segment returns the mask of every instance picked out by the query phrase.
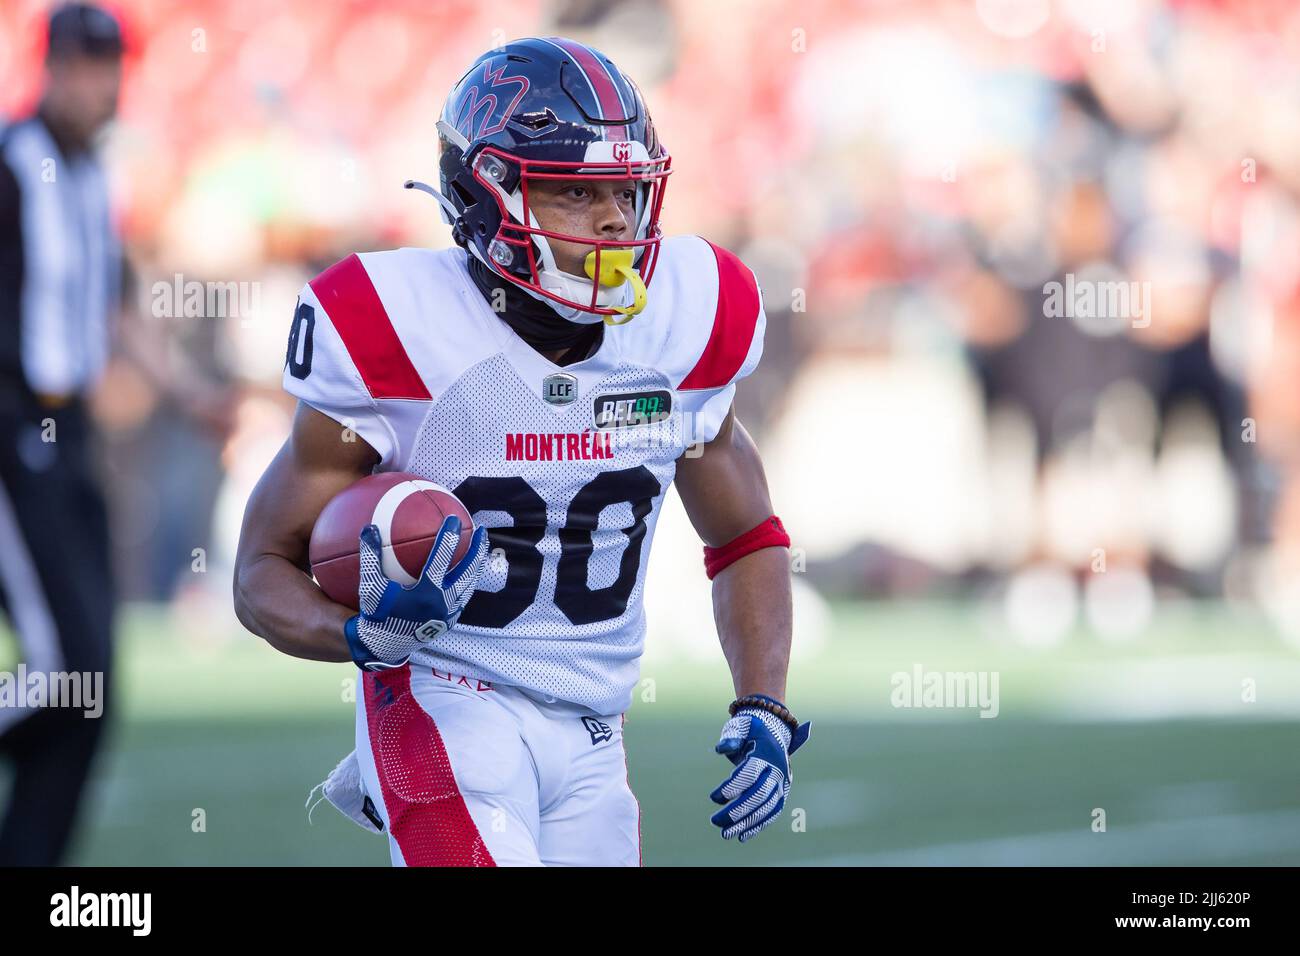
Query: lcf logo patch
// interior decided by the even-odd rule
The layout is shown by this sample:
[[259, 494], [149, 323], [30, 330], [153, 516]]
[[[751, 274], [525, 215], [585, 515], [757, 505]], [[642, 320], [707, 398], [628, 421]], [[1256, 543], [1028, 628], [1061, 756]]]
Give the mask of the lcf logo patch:
[[589, 716], [581, 718], [584, 725], [591, 736], [593, 746], [598, 743], [604, 741], [609, 741], [612, 737], [612, 730], [610, 726], [596, 718]]

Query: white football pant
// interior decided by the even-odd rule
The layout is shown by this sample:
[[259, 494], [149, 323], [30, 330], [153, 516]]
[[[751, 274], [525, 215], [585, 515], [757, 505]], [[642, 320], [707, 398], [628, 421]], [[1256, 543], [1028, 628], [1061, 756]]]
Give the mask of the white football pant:
[[361, 676], [357, 698], [356, 751], [363, 787], [388, 834], [393, 865], [517, 865], [640, 866], [639, 807], [629, 787], [623, 743], [624, 714], [597, 715], [578, 705], [418, 664]]

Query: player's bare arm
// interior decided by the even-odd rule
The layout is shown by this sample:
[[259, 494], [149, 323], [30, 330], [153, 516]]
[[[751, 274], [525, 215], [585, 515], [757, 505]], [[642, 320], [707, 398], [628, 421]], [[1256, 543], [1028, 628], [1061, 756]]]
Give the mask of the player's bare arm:
[[344, 624], [356, 612], [327, 598], [310, 576], [307, 551], [314, 522], [329, 500], [357, 480], [370, 474], [379, 457], [370, 445], [331, 418], [300, 401], [290, 435], [261, 478], [247, 504], [237, 552], [234, 580], [234, 606], [241, 624], [287, 655], [320, 661], [345, 662], [351, 659], [344, 634]]
[[733, 405], [715, 435], [699, 455], [680, 457], [675, 482], [689, 517], [706, 546], [706, 564], [713, 579], [713, 603], [718, 634], [732, 674], [736, 695], [715, 750], [729, 759], [736, 769], [709, 796], [721, 808], [710, 818], [726, 838], [751, 839], [779, 817], [792, 780], [790, 757], [809, 736], [809, 724], [800, 724], [784, 702], [792, 629], [792, 602], [787, 551], [789, 540], [772, 508], [761, 459], [754, 442], [736, 418]]
[[[731, 671], [736, 695], [765, 694], [784, 701], [792, 630], [792, 603], [787, 549], [770, 547], [747, 554], [719, 572], [713, 580], [713, 606], [719, 638]], [[679, 460], [675, 482], [689, 518], [705, 545], [719, 548], [759, 524], [773, 512], [761, 458], [753, 441], [731, 408], [715, 438], [697, 456], [685, 455]]]

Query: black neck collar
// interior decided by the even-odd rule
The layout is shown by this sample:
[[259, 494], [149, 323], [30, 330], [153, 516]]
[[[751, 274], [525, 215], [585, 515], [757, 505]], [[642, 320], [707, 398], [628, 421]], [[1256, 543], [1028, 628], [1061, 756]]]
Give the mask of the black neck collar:
[[530, 346], [541, 353], [565, 349], [570, 350], [557, 364], [567, 364], [584, 359], [597, 349], [603, 340], [604, 322], [578, 323], [564, 319], [550, 307], [494, 273], [475, 256], [466, 253], [469, 272], [475, 284], [490, 306], [504, 296], [505, 311], [496, 313], [521, 338]]

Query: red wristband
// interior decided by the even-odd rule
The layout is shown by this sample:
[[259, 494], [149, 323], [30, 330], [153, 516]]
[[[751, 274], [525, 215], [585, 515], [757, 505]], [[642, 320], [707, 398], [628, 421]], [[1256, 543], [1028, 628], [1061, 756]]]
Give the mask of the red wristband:
[[771, 515], [755, 527], [719, 547], [704, 546], [704, 556], [706, 573], [710, 581], [722, 570], [745, 555], [767, 547], [789, 547], [791, 542], [779, 518], [775, 515]]

